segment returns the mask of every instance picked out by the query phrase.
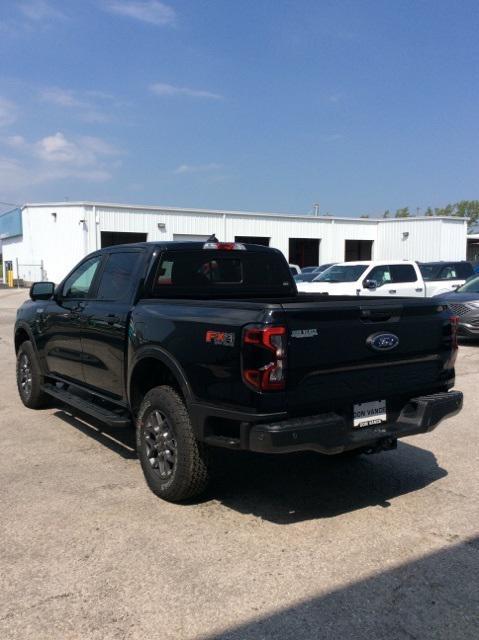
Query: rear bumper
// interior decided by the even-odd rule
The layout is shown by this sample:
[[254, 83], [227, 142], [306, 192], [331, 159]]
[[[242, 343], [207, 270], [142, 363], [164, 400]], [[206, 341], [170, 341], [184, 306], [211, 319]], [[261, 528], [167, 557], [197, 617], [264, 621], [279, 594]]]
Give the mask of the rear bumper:
[[453, 416], [461, 410], [463, 402], [463, 394], [457, 390], [412, 398], [403, 408], [396, 421], [363, 428], [353, 428], [350, 421], [335, 413], [320, 414], [308, 417], [276, 421], [268, 423], [253, 425], [249, 431], [248, 448], [253, 451], [268, 453], [277, 453], [310, 450], [326, 454], [335, 454], [352, 449], [367, 448], [382, 442], [393, 442], [398, 438], [431, 431], [445, 418]]

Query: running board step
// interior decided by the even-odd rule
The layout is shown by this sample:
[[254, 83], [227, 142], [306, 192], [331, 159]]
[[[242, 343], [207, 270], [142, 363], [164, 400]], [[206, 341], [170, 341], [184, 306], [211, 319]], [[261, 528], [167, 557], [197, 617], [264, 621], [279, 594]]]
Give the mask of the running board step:
[[63, 403], [80, 411], [96, 419], [113, 427], [126, 427], [131, 426], [131, 417], [125, 413], [119, 413], [111, 410], [93, 401], [72, 393], [69, 391], [58, 387], [52, 384], [43, 384], [42, 391]]
[[218, 446], [231, 449], [237, 449], [241, 448], [239, 439], [225, 436], [217, 435], [211, 435], [204, 438], [204, 442], [209, 445]]

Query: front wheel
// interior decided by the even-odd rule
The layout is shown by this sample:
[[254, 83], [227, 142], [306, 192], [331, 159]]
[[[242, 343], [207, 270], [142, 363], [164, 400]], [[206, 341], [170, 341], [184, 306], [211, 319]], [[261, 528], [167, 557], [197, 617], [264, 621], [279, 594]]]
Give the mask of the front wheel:
[[16, 375], [17, 381], [17, 386], [21, 400], [26, 407], [34, 409], [41, 408], [46, 404], [48, 397], [41, 389], [43, 382], [43, 378], [36, 356], [32, 343], [29, 341], [25, 341], [20, 346], [17, 355]]
[[142, 402], [137, 421], [136, 437], [138, 454], [147, 484], [154, 493], [165, 500], [172, 502], [180, 502], [199, 495], [206, 487], [208, 480], [207, 447], [196, 440], [185, 404], [177, 392], [170, 386], [159, 386], [149, 391]]

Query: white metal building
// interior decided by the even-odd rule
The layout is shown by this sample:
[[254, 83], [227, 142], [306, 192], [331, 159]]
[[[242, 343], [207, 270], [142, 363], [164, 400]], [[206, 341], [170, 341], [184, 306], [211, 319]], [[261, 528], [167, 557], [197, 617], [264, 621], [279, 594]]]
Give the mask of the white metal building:
[[14, 270], [14, 276], [29, 282], [43, 278], [57, 282], [85, 255], [101, 247], [126, 242], [180, 240], [203, 240], [213, 233], [222, 241], [238, 241], [268, 244], [281, 250], [289, 261], [304, 266], [346, 260], [369, 259], [409, 259], [423, 261], [466, 259], [467, 220], [460, 218], [439, 218], [377, 219], [290, 215], [270, 213], [184, 209], [167, 207], [143, 206], [88, 202], [61, 202], [57, 203], [29, 204], [0, 216], [0, 237], [2, 244], [3, 261], [12, 261]]

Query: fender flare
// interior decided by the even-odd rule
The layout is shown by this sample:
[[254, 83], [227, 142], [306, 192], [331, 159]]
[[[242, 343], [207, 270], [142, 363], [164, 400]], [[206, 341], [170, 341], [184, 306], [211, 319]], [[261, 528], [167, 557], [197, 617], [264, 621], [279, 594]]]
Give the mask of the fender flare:
[[171, 372], [180, 387], [188, 405], [195, 401], [195, 397], [184, 371], [178, 361], [167, 351], [159, 346], [148, 345], [139, 348], [135, 353], [128, 368], [127, 381], [127, 397], [131, 407], [131, 379], [136, 368], [141, 362], [147, 358], [152, 358], [157, 360], [166, 366]]
[[34, 338], [32, 330], [30, 325], [24, 321], [20, 320], [15, 323], [14, 330], [14, 346], [15, 344], [15, 339], [18, 331], [23, 330], [27, 333], [29, 341], [31, 342], [35, 351], [38, 357], [38, 352], [36, 342]]
[[27, 336], [33, 347], [34, 352], [36, 356], [38, 364], [43, 375], [46, 376], [48, 373], [46, 366], [45, 359], [38, 349], [37, 343], [31, 326], [27, 321], [20, 320], [15, 323], [14, 330], [14, 347], [15, 345], [15, 339], [16, 335], [19, 330], [23, 330], [26, 332]]

